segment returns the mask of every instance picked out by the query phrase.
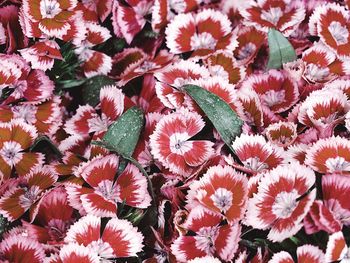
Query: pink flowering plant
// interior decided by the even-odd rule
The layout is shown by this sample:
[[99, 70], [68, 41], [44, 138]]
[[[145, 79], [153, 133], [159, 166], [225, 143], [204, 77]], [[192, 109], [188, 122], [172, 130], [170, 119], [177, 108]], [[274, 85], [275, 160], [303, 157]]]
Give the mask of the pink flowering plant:
[[291, 263], [296, 262], [319, 263], [350, 262], [350, 0], [35, 0], [1, 0], [0, 5], [0, 262], [17, 263], [79, 263], [118, 262], [169, 263], [218, 263], [222, 262], [255, 263]]

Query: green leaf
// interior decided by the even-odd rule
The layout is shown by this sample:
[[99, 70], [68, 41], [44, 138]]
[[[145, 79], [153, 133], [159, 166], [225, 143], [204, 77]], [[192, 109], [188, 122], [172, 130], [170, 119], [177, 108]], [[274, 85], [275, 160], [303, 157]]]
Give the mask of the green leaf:
[[278, 31], [272, 28], [270, 28], [268, 34], [269, 54], [269, 58], [267, 68], [270, 69], [280, 69], [284, 63], [290, 62], [296, 60], [297, 57], [295, 51], [293, 47], [287, 39]]
[[131, 157], [138, 141], [143, 125], [144, 119], [142, 111], [136, 107], [132, 107], [119, 117], [119, 119], [112, 124], [108, 129], [102, 140], [103, 141], [94, 141], [93, 143], [95, 144], [116, 152], [124, 157]]
[[71, 80], [67, 80], [57, 81], [56, 84], [61, 86], [62, 89], [68, 89], [77, 87], [83, 85], [86, 81], [88, 79], [82, 79], [76, 80], [78, 79], [75, 79]]
[[186, 85], [182, 88], [192, 97], [207, 116], [217, 130], [223, 140], [232, 151], [234, 150], [231, 145], [236, 136], [240, 135], [243, 122], [227, 103], [220, 98], [216, 95], [198, 86], [192, 85]]
[[106, 76], [102, 75], [101, 76], [97, 76], [87, 79], [84, 86], [83, 85], [82, 95], [83, 101], [88, 104], [94, 107], [95, 106], [99, 103], [99, 99], [100, 93], [101, 88], [107, 85], [114, 85], [115, 81]]

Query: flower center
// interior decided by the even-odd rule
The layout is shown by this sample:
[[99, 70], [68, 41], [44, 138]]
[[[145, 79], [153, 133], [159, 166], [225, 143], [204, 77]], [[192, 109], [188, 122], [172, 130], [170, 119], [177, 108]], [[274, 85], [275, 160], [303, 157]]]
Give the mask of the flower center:
[[241, 162], [245, 165], [244, 166], [254, 171], [258, 172], [268, 168], [268, 165], [260, 160], [258, 157], [252, 157]]
[[23, 154], [20, 152], [23, 150], [21, 146], [18, 142], [12, 141], [6, 141], [8, 142], [4, 142], [2, 149], [0, 150], [0, 154], [7, 164], [8, 164], [12, 167], [18, 163], [22, 158]]
[[283, 13], [280, 7], [272, 7], [267, 11], [263, 10], [261, 14], [261, 19], [269, 22], [275, 26], [277, 26], [278, 23], [283, 14]]
[[99, 183], [97, 188], [95, 190], [102, 196], [106, 199], [112, 201], [116, 203], [119, 198], [119, 194], [118, 187], [114, 186], [113, 182], [109, 180], [104, 180]]
[[240, 49], [239, 48], [238, 55], [235, 57], [239, 60], [242, 60], [247, 58], [251, 56], [255, 51], [256, 49], [256, 45], [250, 42], [249, 42]]
[[220, 209], [220, 211], [225, 213], [228, 209], [232, 206], [233, 198], [232, 192], [231, 192], [224, 188], [218, 188], [215, 192], [210, 198], [213, 201], [215, 206]]
[[174, 134], [170, 136], [170, 149], [172, 153], [176, 153], [177, 154], [182, 155], [191, 150], [192, 148], [192, 143], [188, 141], [187, 142], [188, 137], [189, 137], [187, 133], [174, 133]]
[[337, 21], [332, 21], [329, 26], [328, 29], [330, 32], [335, 41], [336, 41], [337, 45], [342, 45], [347, 44], [348, 41], [349, 33], [348, 29], [339, 22]]
[[198, 231], [196, 236], [194, 237], [195, 239], [195, 244], [197, 248], [198, 249], [202, 251], [203, 251], [209, 255], [213, 255], [214, 251], [215, 251], [214, 244], [215, 241], [218, 235], [218, 228], [216, 227], [203, 227]]
[[297, 201], [296, 200], [298, 196], [298, 194], [296, 190], [292, 190], [294, 191], [288, 192], [284, 191], [278, 194], [272, 207], [272, 212], [279, 218], [285, 219], [290, 217], [297, 205]]
[[350, 171], [350, 162], [346, 161], [343, 157], [338, 156], [334, 158], [328, 158], [325, 163], [327, 168], [328, 168], [329, 172], [346, 171]]
[[107, 131], [108, 127], [108, 119], [102, 117], [102, 118], [97, 115], [92, 118], [88, 120], [89, 132], [89, 133], [94, 132], [102, 132]]
[[304, 75], [305, 73], [306, 78], [312, 82], [319, 82], [327, 80], [328, 75], [329, 77], [330, 72], [328, 68], [321, 68], [314, 64], [308, 64], [306, 67], [305, 71]]
[[[113, 250], [109, 244], [100, 239], [96, 241], [92, 241], [88, 246], [89, 249], [91, 249], [91, 251], [95, 251], [102, 259], [100, 259], [100, 262], [106, 262], [102, 260], [104, 259], [113, 258], [114, 256]], [[108, 262], [110, 261], [105, 261]]]
[[35, 186], [31, 186], [24, 194], [19, 197], [19, 204], [22, 208], [26, 210], [28, 209], [34, 204], [38, 197], [41, 191], [39, 187], [40, 186], [33, 185]]
[[170, 0], [169, 3], [170, 10], [176, 13], [184, 13], [186, 9], [186, 1], [182, 0]]
[[49, 18], [51, 19], [61, 12], [60, 6], [57, 0], [43, 0], [41, 1], [40, 2], [40, 11], [43, 18]]
[[191, 46], [193, 50], [202, 49], [209, 49], [214, 50], [216, 45], [216, 39], [214, 39], [212, 35], [206, 32], [205, 32], [198, 34], [194, 34], [191, 38]]
[[18, 106], [14, 106], [13, 109], [14, 117], [23, 119], [24, 121], [30, 124], [32, 124], [36, 122], [36, 117], [35, 115], [37, 111], [37, 107], [33, 105], [26, 104], [24, 105]]
[[272, 90], [270, 90], [268, 91], [262, 95], [262, 97], [266, 104], [270, 107], [274, 106], [275, 105], [279, 104], [284, 101], [285, 95], [285, 91], [283, 90], [278, 91]]

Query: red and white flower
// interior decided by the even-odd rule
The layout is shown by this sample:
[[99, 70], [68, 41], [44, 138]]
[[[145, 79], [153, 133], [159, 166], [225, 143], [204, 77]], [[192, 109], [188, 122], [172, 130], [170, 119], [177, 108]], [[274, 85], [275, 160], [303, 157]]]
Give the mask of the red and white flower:
[[247, 187], [248, 183], [247, 177], [241, 173], [238, 172], [229, 166], [211, 166], [199, 181], [194, 181], [191, 183], [187, 198], [187, 204], [188, 210], [194, 209], [199, 204], [216, 213], [225, 217], [230, 224], [237, 223], [244, 215], [246, 207], [248, 191]]
[[337, 221], [341, 223], [339, 224], [349, 226], [350, 224], [350, 206], [348, 200], [348, 195], [350, 187], [350, 178], [346, 176], [335, 174], [327, 175], [322, 177], [322, 193], [323, 201], [325, 205], [331, 212], [334, 216]]
[[315, 8], [315, 10], [309, 20], [309, 30], [311, 35], [315, 35], [319, 36], [321, 41], [336, 53], [339, 57], [344, 58], [350, 58], [350, 50], [349, 46], [350, 38], [350, 17], [347, 9], [343, 6], [341, 6], [335, 3], [326, 3]]
[[306, 233], [310, 235], [311, 234], [318, 232], [322, 230], [328, 233], [334, 233], [340, 231], [341, 231], [341, 226], [340, 221], [338, 221], [335, 217], [335, 216], [321, 200], [315, 200], [313, 204], [310, 209], [309, 213], [307, 215], [304, 219], [304, 228]]
[[213, 143], [206, 140], [191, 140], [189, 139], [202, 130], [205, 124], [200, 115], [182, 108], [178, 111], [167, 115], [162, 118], [156, 126], [154, 132], [150, 137], [151, 152], [155, 159], [172, 172], [187, 177], [193, 172], [195, 168], [201, 165], [211, 157], [213, 153]]
[[240, 89], [248, 91], [253, 90], [258, 94], [260, 98], [262, 103], [268, 107], [272, 112], [276, 113], [280, 113], [285, 111], [289, 109], [298, 101], [299, 97], [299, 92], [297, 83], [285, 73], [283, 71], [271, 70], [266, 74], [255, 74], [250, 76], [241, 84], [242, 88]]
[[[137, 256], [137, 253], [141, 252], [143, 247], [143, 236], [129, 221], [116, 218], [113, 218], [108, 221], [101, 234], [101, 218], [91, 215], [83, 217], [70, 227], [65, 238], [67, 245], [63, 246], [60, 255], [62, 258], [62, 250], [69, 250], [64, 254], [68, 257], [75, 253], [79, 253], [81, 247], [88, 248], [89, 252], [94, 251], [92, 255], [96, 255], [99, 261], [107, 261], [108, 259], [129, 257], [133, 257]], [[73, 250], [68, 247], [74, 246], [74, 244], [79, 244]]]
[[22, 221], [22, 224], [26, 232], [30, 237], [35, 239], [44, 244], [48, 243], [54, 245], [61, 244], [64, 238], [69, 227], [73, 221], [73, 209], [68, 203], [67, 195], [65, 189], [61, 186], [51, 190], [44, 196], [42, 200], [38, 205], [38, 210], [36, 218], [36, 224], [31, 224], [25, 221]]
[[60, 48], [58, 44], [54, 41], [50, 40], [45, 40], [47, 41], [38, 42], [28, 48], [20, 50], [20, 52], [22, 56], [29, 64], [30, 61], [32, 69], [39, 69], [45, 71], [52, 68], [54, 64], [55, 59], [59, 60], [63, 60], [63, 58], [60, 52]]
[[257, 229], [265, 230], [270, 229], [267, 238], [272, 241], [279, 242], [297, 233], [303, 226], [302, 221], [309, 210], [316, 196], [316, 190], [314, 189], [308, 192], [315, 182], [315, 174], [310, 168], [296, 163], [285, 165], [281, 165], [266, 173], [259, 183], [258, 192], [249, 200], [248, 205], [245, 223]]
[[82, 3], [87, 9], [96, 13], [99, 18], [101, 22], [104, 22], [109, 15], [111, 14], [112, 10], [113, 1], [111, 0], [93, 0], [95, 1], [87, 0], [83, 0]]
[[123, 113], [124, 109], [124, 103], [125, 97], [121, 90], [113, 85], [102, 87], [100, 93], [100, 102], [101, 114], [98, 114], [96, 109], [89, 105], [84, 105], [79, 107], [74, 115], [71, 119], [67, 120], [64, 127], [66, 132], [71, 135], [75, 135], [77, 134], [81, 136], [88, 137], [90, 133], [95, 133], [96, 137], [101, 137], [107, 130], [109, 125], [110, 125]]
[[350, 73], [350, 66], [349, 62], [342, 61], [338, 59], [335, 53], [321, 43], [317, 43], [310, 48], [303, 52], [302, 59], [304, 63], [304, 70], [302, 75], [305, 80], [310, 83], [324, 83], [335, 79], [339, 77]]
[[188, 263], [209, 263], [207, 262], [214, 263], [220, 263], [221, 261], [219, 259], [212, 256], [207, 256], [203, 257], [198, 257], [194, 259], [188, 261]]
[[113, 65], [111, 75], [117, 74], [116, 78], [120, 79], [118, 83], [119, 86], [123, 86], [133, 79], [142, 76], [146, 74], [152, 74], [165, 68], [168, 64], [172, 63], [174, 59], [174, 55], [169, 53], [167, 50], [160, 50], [158, 54], [154, 58], [144, 53], [141, 49], [137, 48], [129, 48], [124, 50], [120, 53], [113, 57]]
[[8, 123], [0, 123], [0, 182], [4, 180], [9, 178], [13, 169], [13, 167], [18, 175], [22, 176], [33, 170], [37, 166], [42, 165], [44, 156], [43, 154], [34, 152], [25, 152], [32, 145], [37, 136], [37, 132], [34, 126], [25, 123], [19, 120], [13, 120]]
[[10, 94], [1, 104], [7, 104], [11, 103], [20, 99], [24, 99], [32, 103], [36, 103], [44, 101], [51, 97], [53, 94], [54, 87], [54, 82], [50, 80], [43, 70], [32, 70], [27, 64], [23, 58], [17, 55], [6, 55], [0, 54], [0, 91], [1, 93], [5, 87], [11, 90]]
[[329, 236], [329, 240], [328, 240], [326, 252], [325, 257], [325, 262], [329, 263], [333, 262], [337, 262], [346, 263], [348, 260], [350, 252], [350, 248], [347, 246], [343, 233], [340, 231]]
[[71, 29], [70, 20], [74, 20], [75, 11], [78, 1], [76, 0], [56, 0], [52, 1], [48, 0], [23, 0], [23, 7], [24, 15], [29, 18], [32, 22], [37, 23], [39, 28], [42, 32], [44, 34], [50, 37], [54, 37], [61, 38]]
[[233, 54], [236, 60], [238, 65], [248, 65], [252, 63], [256, 57], [259, 51], [262, 46], [266, 41], [266, 34], [258, 30], [254, 27], [249, 27], [239, 26], [235, 29], [235, 33], [237, 33], [237, 37], [238, 45], [236, 49], [234, 50]]
[[0, 249], [1, 253], [0, 258], [3, 262], [23, 262], [40, 263], [44, 261], [45, 255], [45, 251], [43, 246], [37, 241], [29, 237], [28, 237], [14, 233], [14, 234], [10, 235], [3, 239], [0, 245]]
[[243, 168], [237, 163], [234, 162], [232, 165], [236, 168], [255, 174], [261, 172], [272, 169], [283, 163], [284, 159], [283, 149], [270, 143], [266, 141], [264, 137], [260, 135], [251, 135], [241, 134], [232, 144], [235, 154], [243, 165]]
[[[305, 245], [298, 247], [296, 252], [297, 254], [297, 262], [303, 263], [302, 262], [322, 263], [325, 262], [325, 256], [322, 250], [315, 246], [311, 245]], [[273, 255], [272, 259], [267, 263], [293, 263], [295, 262], [293, 258], [289, 253], [285, 251], [281, 251]]]
[[223, 221], [220, 215], [207, 211], [200, 207], [191, 210], [191, 211], [184, 224], [185, 229], [191, 231], [195, 235], [182, 235], [175, 240], [171, 246], [171, 250], [178, 262], [187, 262], [198, 257], [212, 256], [214, 255], [225, 261], [229, 261], [232, 260], [238, 248], [238, 243], [241, 230], [241, 226], [237, 224], [230, 225], [226, 224], [219, 224]]
[[54, 96], [53, 98], [38, 105], [36, 105], [25, 103], [21, 103], [15, 106], [7, 106], [0, 107], [0, 121], [4, 122], [8, 122], [12, 119], [22, 119], [26, 123], [33, 125], [37, 130], [38, 134], [44, 134], [50, 136], [56, 133], [62, 123], [62, 116], [61, 111], [62, 107], [60, 106], [61, 100], [59, 96]]
[[147, 180], [138, 169], [135, 165], [129, 164], [121, 174], [115, 179], [118, 170], [119, 160], [117, 156], [113, 155], [109, 155], [103, 157], [99, 156], [92, 159], [92, 160], [82, 164], [76, 172], [77, 175], [82, 177], [89, 187], [75, 185], [67, 186], [68, 197], [72, 206], [81, 211], [81, 207], [89, 214], [106, 217], [117, 217], [117, 204], [123, 202], [130, 206], [140, 208], [147, 208], [150, 204], [151, 198], [147, 190]]
[[269, 125], [266, 129], [265, 132], [266, 137], [269, 141], [274, 144], [280, 147], [287, 147], [293, 144], [293, 143], [297, 137], [297, 126], [295, 123], [289, 122], [280, 122]]
[[310, 127], [316, 128], [319, 132], [321, 137], [328, 137], [333, 135], [333, 131], [336, 126], [343, 121], [345, 115], [349, 110], [349, 106], [347, 98], [345, 94], [341, 90], [337, 89], [332, 90], [330, 89], [323, 89], [314, 91], [310, 94], [300, 106], [298, 115], [298, 119], [301, 123]]
[[16, 187], [12, 187], [6, 191], [0, 199], [0, 210], [2, 215], [6, 217], [9, 221], [13, 221], [17, 219], [23, 215], [29, 209], [30, 218], [31, 222], [34, 221], [38, 211], [38, 206], [40, 202], [42, 196], [46, 191], [49, 188], [57, 181], [58, 177], [47, 167], [41, 167], [36, 169], [23, 178], [18, 179]]
[[167, 107], [171, 109], [178, 109], [183, 106], [192, 107], [194, 103], [188, 95], [187, 96], [183, 90], [182, 92], [182, 86], [187, 84], [191, 84], [194, 80], [202, 78], [204, 79], [209, 77], [209, 71], [204, 67], [191, 61], [184, 61], [182, 60], [172, 65], [167, 67], [163, 70], [159, 72], [155, 73], [155, 78], [158, 80], [155, 87], [157, 96], [163, 104]]
[[230, 84], [236, 84], [245, 78], [246, 70], [243, 66], [239, 66], [236, 60], [233, 55], [227, 52], [222, 51], [218, 51], [208, 57], [204, 62], [208, 68], [209, 71], [212, 76], [219, 76], [229, 81]]
[[212, 9], [204, 9], [196, 14], [192, 13], [182, 14], [178, 14], [168, 25], [165, 32], [166, 34], [166, 40], [167, 46], [170, 50], [171, 53], [178, 54], [193, 51], [192, 57], [204, 57], [212, 53], [217, 50], [226, 50], [232, 52], [237, 45], [236, 36], [231, 33], [232, 29], [231, 24], [227, 16], [220, 12]]
[[151, 13], [151, 8], [154, 2], [150, 0], [126, 0], [125, 4], [118, 1], [114, 1], [113, 10], [113, 24], [114, 32], [117, 37], [121, 37], [125, 38], [126, 42], [130, 44], [136, 35], [138, 33], [142, 30], [146, 23], [146, 16]]
[[106, 75], [111, 71], [112, 67], [112, 58], [104, 53], [98, 51], [92, 50], [92, 47], [105, 42], [111, 37], [111, 35], [108, 29], [96, 23], [92, 22], [86, 22], [85, 20], [84, 24], [85, 30], [85, 34], [81, 36], [74, 39], [73, 42], [77, 47], [74, 52], [78, 55], [79, 59], [83, 62], [81, 66], [83, 70], [86, 77], [91, 77], [97, 75]]
[[301, 5], [297, 7], [290, 4], [289, 0], [281, 0], [277, 1], [269, 0], [260, 0], [256, 1], [250, 0], [250, 5], [246, 6], [239, 10], [244, 19], [243, 18], [243, 23], [248, 26], [253, 26], [263, 31], [267, 32], [269, 28], [274, 28], [279, 31], [283, 33], [285, 36], [289, 36], [298, 26], [304, 19], [305, 15], [305, 8]]
[[100, 259], [97, 253], [89, 248], [82, 245], [80, 245], [76, 243], [69, 243], [69, 244], [62, 246], [62, 247], [59, 252], [59, 255], [54, 255], [46, 260], [50, 263], [72, 263], [77, 262], [96, 263], [100, 262]]
[[348, 174], [350, 171], [350, 142], [348, 139], [337, 136], [319, 140], [310, 147], [307, 151], [305, 162], [305, 164], [309, 166], [314, 170], [320, 173], [341, 173]]
[[243, 119], [247, 125], [252, 126], [259, 128], [264, 126], [264, 116], [263, 107], [258, 95], [254, 90], [250, 89], [240, 89], [238, 93], [238, 97], [242, 105], [244, 113], [244, 117]]
[[152, 27], [157, 33], [164, 28], [170, 20], [174, 18], [178, 14], [183, 13], [187, 13], [196, 9], [197, 9], [201, 1], [199, 0], [181, 0], [177, 1], [167, 0], [155, 0], [153, 5], [152, 12]]

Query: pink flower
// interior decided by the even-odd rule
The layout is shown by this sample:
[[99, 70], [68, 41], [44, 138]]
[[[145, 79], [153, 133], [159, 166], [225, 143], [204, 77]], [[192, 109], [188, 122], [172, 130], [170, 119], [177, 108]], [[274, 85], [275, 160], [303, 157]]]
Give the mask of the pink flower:
[[[318, 247], [311, 245], [305, 245], [298, 247], [296, 252], [297, 254], [297, 262], [306, 262], [321, 263], [325, 262], [325, 256], [323, 252]], [[289, 253], [285, 251], [281, 251], [273, 255], [272, 259], [267, 263], [293, 263], [295, 262], [292, 257]]]

